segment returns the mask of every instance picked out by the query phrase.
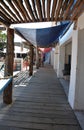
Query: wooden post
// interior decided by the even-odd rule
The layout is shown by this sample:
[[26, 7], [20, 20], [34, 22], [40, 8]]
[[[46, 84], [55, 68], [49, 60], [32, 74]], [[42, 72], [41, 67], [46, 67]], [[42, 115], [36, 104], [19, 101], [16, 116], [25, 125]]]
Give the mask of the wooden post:
[[36, 69], [39, 69], [39, 54], [38, 47], [36, 47]]
[[33, 45], [30, 45], [30, 58], [29, 71], [29, 76], [32, 76], [33, 74], [33, 56], [34, 54]]
[[[13, 68], [14, 54], [14, 30], [9, 28], [7, 30], [7, 49], [5, 63], [5, 71], [4, 75], [7, 76], [12, 76], [13, 74]], [[12, 102], [12, 80], [8, 87], [4, 90], [3, 95], [3, 102], [7, 104], [11, 104]]]

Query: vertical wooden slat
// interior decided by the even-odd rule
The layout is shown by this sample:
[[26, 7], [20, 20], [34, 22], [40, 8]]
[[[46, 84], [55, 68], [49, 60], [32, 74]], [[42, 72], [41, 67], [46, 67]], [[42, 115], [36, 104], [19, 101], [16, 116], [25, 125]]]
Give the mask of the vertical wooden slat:
[[59, 0], [58, 6], [56, 12], [55, 20], [57, 23], [57, 20], [59, 16], [59, 15], [62, 5], [63, 0]]
[[13, 21], [18, 21], [17, 17], [16, 16], [12, 11], [13, 10], [9, 10], [11, 9], [6, 5], [4, 1], [2, 1], [4, 0], [0, 1], [1, 5], [8, 11], [9, 15], [11, 15]]
[[32, 18], [32, 21], [36, 21], [34, 15], [30, 4], [28, 0], [24, 0], [25, 2], [25, 6], [26, 4], [27, 9], [30, 14]]
[[23, 20], [19, 13], [16, 9], [14, 5], [12, 4], [11, 0], [9, 0], [7, 1], [9, 5], [13, 10], [18, 18], [19, 21], [20, 19], [22, 23], [23, 21]]
[[43, 14], [44, 21], [46, 17], [45, 12], [45, 0], [42, 0], [42, 4]]
[[[7, 51], [6, 55], [5, 68], [5, 76], [13, 76], [13, 68], [14, 54], [14, 30], [9, 28], [7, 30]], [[7, 88], [6, 87], [3, 93], [3, 102], [7, 104], [13, 103], [12, 102], [12, 80], [11, 82]]]
[[53, 4], [52, 9], [51, 18], [52, 22], [54, 19], [55, 9], [56, 11], [57, 0], [53, 0]]
[[24, 13], [20, 7], [17, 1], [18, 0], [13, 0], [12, 2], [14, 3], [18, 10], [21, 14], [23, 18], [24, 22], [28, 22], [27, 21], [26, 17]]
[[22, 10], [24, 14], [26, 19], [28, 22], [31, 21], [31, 20], [23, 4], [23, 1], [22, 0], [18, 0], [19, 5]]
[[31, 0], [32, 2], [32, 4], [33, 12], [36, 17], [37, 21], [39, 21], [39, 20], [36, 9], [35, 0]]
[[70, 9], [74, 2], [74, 0], [70, 0], [69, 5], [68, 5], [63, 17], [63, 20], [67, 20], [66, 19], [69, 13]]
[[43, 20], [42, 15], [41, 3], [40, 0], [36, 0], [37, 9], [39, 16], [40, 21], [42, 21]]
[[51, 20], [50, 19], [50, 12], [51, 0], [47, 0], [47, 21]]
[[33, 45], [30, 45], [30, 58], [29, 71], [29, 76], [32, 76], [33, 74], [33, 56], [34, 54]]

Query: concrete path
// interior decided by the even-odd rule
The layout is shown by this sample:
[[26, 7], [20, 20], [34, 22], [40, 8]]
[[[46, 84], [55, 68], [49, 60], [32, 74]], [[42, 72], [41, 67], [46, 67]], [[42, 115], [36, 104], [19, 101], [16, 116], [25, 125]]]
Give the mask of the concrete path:
[[10, 105], [8, 106], [4, 105], [0, 100], [0, 130], [81, 130], [81, 129], [73, 111], [72, 110], [67, 101], [67, 99], [63, 89], [59, 81], [56, 76], [56, 74], [52, 68], [51, 66], [45, 66], [44, 68], [40, 68], [34, 75], [31, 79], [29, 79], [27, 74], [25, 74], [24, 78], [25, 79], [17, 83], [16, 85], [14, 81], [13, 98], [13, 103]]

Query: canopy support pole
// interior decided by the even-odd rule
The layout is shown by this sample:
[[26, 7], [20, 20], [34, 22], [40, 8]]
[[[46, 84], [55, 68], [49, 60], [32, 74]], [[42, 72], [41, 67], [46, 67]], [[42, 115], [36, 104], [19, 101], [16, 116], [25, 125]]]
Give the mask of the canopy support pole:
[[[4, 72], [5, 77], [8, 76], [12, 76], [13, 74], [13, 69], [14, 55], [14, 30], [9, 28], [7, 30], [7, 49], [5, 63], [5, 74]], [[12, 102], [12, 80], [11, 83], [7, 86], [9, 87], [6, 87], [3, 93], [3, 102], [6, 104], [11, 104]]]
[[34, 54], [33, 45], [30, 45], [30, 58], [29, 71], [29, 76], [32, 76], [33, 74], [33, 56]]

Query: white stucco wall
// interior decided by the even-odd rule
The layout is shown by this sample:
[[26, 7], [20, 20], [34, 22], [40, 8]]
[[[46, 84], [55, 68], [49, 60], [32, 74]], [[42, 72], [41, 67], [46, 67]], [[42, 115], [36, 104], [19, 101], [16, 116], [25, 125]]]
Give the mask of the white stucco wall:
[[65, 46], [59, 46], [59, 51], [58, 62], [57, 73], [57, 77], [62, 78], [63, 78], [63, 72], [62, 72], [64, 68], [65, 58]]
[[83, 30], [73, 31], [73, 35], [72, 46], [72, 58], [71, 73], [70, 87], [69, 92], [69, 98], [68, 98], [71, 105], [73, 109], [84, 110], [84, 59], [83, 61], [84, 57], [84, 28]]
[[77, 30], [78, 28], [78, 30], [83, 29], [84, 29], [84, 13], [81, 13], [83, 14], [79, 17], [78, 22]]

